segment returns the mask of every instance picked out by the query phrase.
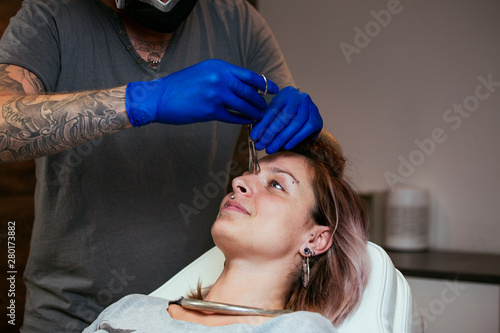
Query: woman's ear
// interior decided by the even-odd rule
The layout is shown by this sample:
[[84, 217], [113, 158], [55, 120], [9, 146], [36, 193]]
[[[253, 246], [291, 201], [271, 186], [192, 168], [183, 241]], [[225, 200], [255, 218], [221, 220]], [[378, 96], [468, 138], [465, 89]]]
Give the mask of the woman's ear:
[[[317, 255], [321, 254], [325, 252], [332, 246], [333, 242], [332, 232], [328, 226], [324, 226], [316, 225], [312, 230], [308, 241], [303, 248], [308, 247], [313, 253], [313, 255]], [[301, 254], [302, 253], [303, 249], [301, 249]]]

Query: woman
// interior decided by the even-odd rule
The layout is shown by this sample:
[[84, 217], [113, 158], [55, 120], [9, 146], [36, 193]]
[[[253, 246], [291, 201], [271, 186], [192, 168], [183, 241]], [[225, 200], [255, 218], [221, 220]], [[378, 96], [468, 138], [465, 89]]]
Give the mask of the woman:
[[[358, 305], [367, 282], [370, 262], [366, 251], [367, 227], [362, 201], [344, 177], [345, 160], [339, 146], [331, 135], [323, 132], [318, 139], [308, 140], [291, 151], [286, 151], [267, 156], [260, 161], [261, 173], [246, 173], [232, 181], [233, 192], [228, 194], [221, 204], [219, 213], [211, 231], [214, 241], [224, 254], [226, 259], [224, 270], [214, 285], [204, 294], [200, 288], [191, 297], [215, 303], [192, 304], [186, 299], [172, 302], [148, 296], [132, 295], [107, 308], [85, 332], [147, 332], [191, 332], [195, 331], [210, 332], [266, 332], [279, 331], [302, 332], [335, 332], [334, 326], [338, 326]], [[214, 309], [219, 303], [241, 306], [234, 314], [226, 314]], [[279, 315], [274, 317], [272, 312], [277, 310]]]

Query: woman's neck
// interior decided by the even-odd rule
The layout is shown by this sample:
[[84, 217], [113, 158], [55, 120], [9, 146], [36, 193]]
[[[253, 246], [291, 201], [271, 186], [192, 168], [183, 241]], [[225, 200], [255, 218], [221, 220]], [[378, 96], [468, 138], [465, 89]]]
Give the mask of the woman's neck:
[[[285, 300], [293, 282], [293, 272], [297, 265], [291, 260], [285, 264], [281, 263], [263, 261], [265, 264], [253, 264], [243, 260], [227, 260], [222, 273], [205, 298], [208, 301], [225, 303], [235, 305], [274, 310], [283, 310], [285, 306]], [[220, 326], [241, 323], [258, 325], [272, 318], [267, 316], [248, 316], [226, 315], [205, 311], [189, 310], [172, 304], [167, 310], [172, 318], [209, 326]]]
[[[246, 260], [235, 261], [227, 261], [223, 272], [217, 281], [212, 287], [205, 300], [209, 301], [226, 303], [236, 305], [270, 309], [275, 310], [284, 310], [286, 297], [291, 287], [293, 280], [291, 271], [288, 267], [280, 269], [280, 266], [286, 266], [278, 263], [267, 262], [263, 264], [249, 264]], [[294, 265], [289, 263], [287, 266]]]

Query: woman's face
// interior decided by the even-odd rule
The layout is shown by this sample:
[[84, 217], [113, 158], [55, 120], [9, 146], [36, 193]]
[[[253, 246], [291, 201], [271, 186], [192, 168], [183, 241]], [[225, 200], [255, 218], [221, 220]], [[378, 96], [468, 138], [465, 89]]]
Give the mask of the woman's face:
[[[282, 152], [267, 156], [260, 161], [261, 171], [258, 175], [247, 173], [234, 179], [232, 184], [233, 192], [228, 194], [221, 203], [219, 214], [212, 228], [212, 234], [215, 242], [225, 253], [227, 258], [233, 255], [254, 256], [261, 258], [274, 259], [280, 257], [294, 255], [306, 244], [314, 224], [310, 214], [315, 202], [310, 173], [306, 160], [303, 156], [288, 152]], [[233, 194], [235, 199], [230, 199]]]

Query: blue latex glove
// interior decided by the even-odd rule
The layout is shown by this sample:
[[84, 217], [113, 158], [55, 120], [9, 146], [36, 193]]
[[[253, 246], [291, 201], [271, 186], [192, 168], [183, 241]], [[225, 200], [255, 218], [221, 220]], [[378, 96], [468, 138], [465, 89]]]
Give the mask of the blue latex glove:
[[283, 148], [287, 150], [292, 148], [309, 136], [317, 136], [320, 132], [323, 126], [323, 121], [318, 109], [311, 99], [309, 95], [291, 87], [284, 88], [273, 98], [261, 120], [254, 124], [251, 134], [251, 139], [254, 140], [256, 149], [261, 150], [265, 148], [267, 153], [271, 154]]
[[[132, 82], [127, 85], [126, 94], [126, 109], [130, 120], [133, 126], [142, 126], [154, 122], [159, 122], [169, 124], [185, 124], [218, 120], [219, 121], [238, 124], [248, 124], [260, 119], [267, 106], [263, 97], [255, 89], [265, 90], [265, 81], [261, 76], [250, 70], [219, 60], [207, 60], [159, 79], [151, 81]], [[280, 90], [276, 84], [268, 79], [268, 93], [275, 94]]]

